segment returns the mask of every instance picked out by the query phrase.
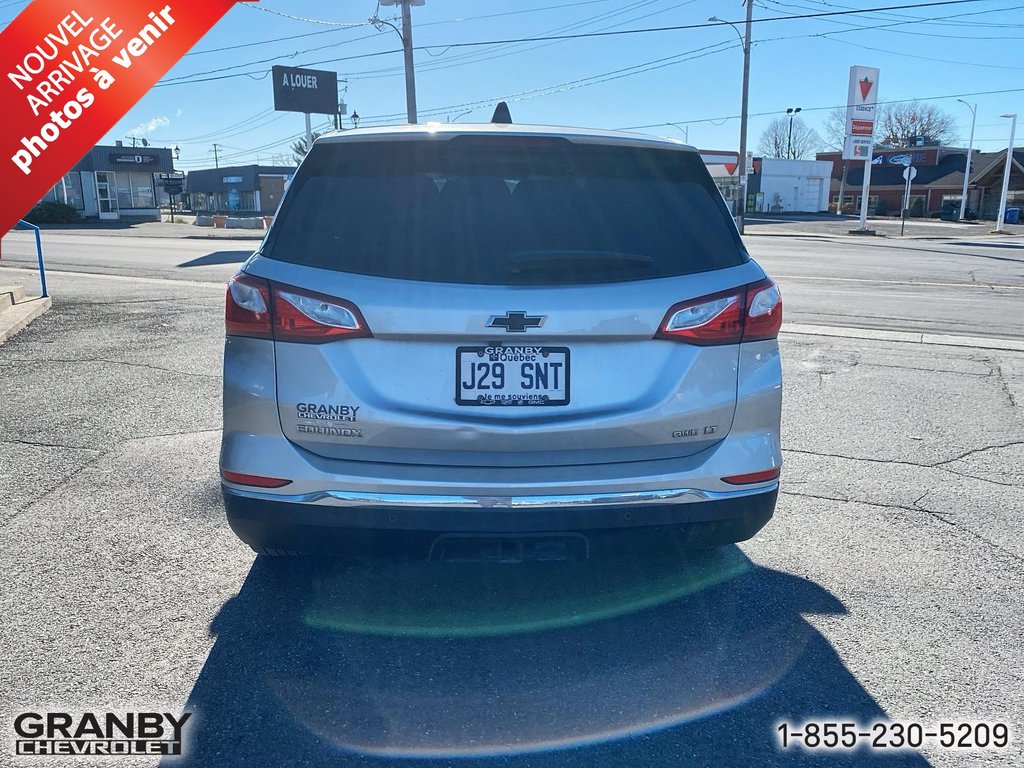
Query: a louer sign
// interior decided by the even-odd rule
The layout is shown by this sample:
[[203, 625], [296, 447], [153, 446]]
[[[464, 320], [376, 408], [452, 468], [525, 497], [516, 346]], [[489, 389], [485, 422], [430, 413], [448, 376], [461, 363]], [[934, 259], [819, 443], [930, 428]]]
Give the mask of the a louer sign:
[[274, 102], [275, 110], [314, 114], [322, 114], [335, 115], [338, 109], [337, 74], [334, 72], [277, 66], [272, 66]]

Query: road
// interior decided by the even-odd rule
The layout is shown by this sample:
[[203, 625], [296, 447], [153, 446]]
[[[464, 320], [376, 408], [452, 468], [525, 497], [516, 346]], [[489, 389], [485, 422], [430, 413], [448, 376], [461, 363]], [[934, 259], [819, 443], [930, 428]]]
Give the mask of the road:
[[[167, 766], [590, 766], [1018, 766], [1024, 764], [1024, 596], [1024, 542], [1019, 520], [1024, 508], [1024, 352], [787, 333], [781, 339], [785, 376], [783, 489], [775, 518], [756, 538], [734, 547], [688, 557], [623, 543], [621, 552], [601, 561], [513, 566], [392, 562], [278, 568], [240, 545], [224, 522], [217, 477], [224, 280], [244, 253], [246, 244], [77, 237], [48, 243], [54, 309], [0, 347], [0, 545], [3, 559], [0, 636], [0, 765], [152, 766], [153, 758], [36, 761], [11, 756], [11, 719], [22, 711], [189, 710], [186, 757]], [[804, 237], [756, 236], [748, 246], [784, 286], [788, 321], [856, 328], [888, 322], [986, 337], [1021, 338], [1021, 250], [988, 244], [827, 242]], [[820, 753], [777, 747], [776, 726], [811, 719], [939, 723], [983, 720], [1009, 723], [1014, 739], [1005, 750], [956, 751], [931, 740], [919, 749]], [[0, 282], [34, 283], [20, 235], [4, 237]]]
[[[788, 321], [807, 324], [1019, 339], [1024, 338], [1024, 315], [1018, 309], [1024, 299], [1024, 242], [973, 238], [899, 241], [893, 238], [857, 238], [837, 236], [787, 236], [760, 234], [746, 237], [749, 251], [782, 286]], [[44, 246], [50, 269], [75, 271], [101, 269], [107, 274], [223, 282], [256, 246], [259, 241], [119, 237], [85, 234], [49, 236]], [[31, 233], [17, 232], [4, 237], [2, 265], [23, 266], [36, 263]]]

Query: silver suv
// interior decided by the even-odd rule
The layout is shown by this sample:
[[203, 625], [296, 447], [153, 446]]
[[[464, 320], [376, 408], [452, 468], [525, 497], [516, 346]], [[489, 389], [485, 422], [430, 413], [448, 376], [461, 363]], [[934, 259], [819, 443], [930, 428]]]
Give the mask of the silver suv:
[[777, 339], [783, 310], [779, 290], [747, 253], [724, 203], [695, 149], [669, 141], [625, 133], [532, 126], [459, 124], [360, 129], [319, 138], [298, 169], [264, 242], [230, 282], [227, 293], [221, 474], [228, 519], [237, 535], [256, 550], [272, 554], [319, 551], [364, 552], [398, 539], [432, 557], [453, 558], [480, 551], [501, 559], [583, 554], [600, 533], [619, 539], [629, 531], [709, 545], [748, 539], [770, 520], [776, 501], [780, 469], [781, 366]]

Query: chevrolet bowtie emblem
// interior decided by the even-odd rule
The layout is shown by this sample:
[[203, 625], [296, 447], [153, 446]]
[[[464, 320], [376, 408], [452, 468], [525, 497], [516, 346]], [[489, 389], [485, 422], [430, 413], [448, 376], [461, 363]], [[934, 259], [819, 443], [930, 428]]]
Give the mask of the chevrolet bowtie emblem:
[[529, 328], [536, 328], [542, 326], [547, 316], [531, 316], [522, 311], [511, 311], [502, 316], [491, 316], [487, 324], [488, 327], [497, 328], [504, 328], [506, 332], [523, 333]]

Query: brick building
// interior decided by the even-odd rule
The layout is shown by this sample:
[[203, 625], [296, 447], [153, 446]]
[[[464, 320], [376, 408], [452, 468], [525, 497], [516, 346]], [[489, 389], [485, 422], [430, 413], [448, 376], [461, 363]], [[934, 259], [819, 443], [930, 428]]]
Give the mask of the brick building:
[[[941, 211], [944, 204], [960, 205], [967, 152], [966, 148], [929, 146], [897, 149], [875, 149], [868, 202], [869, 212], [874, 212], [882, 200], [889, 212], [898, 213], [902, 207], [906, 184], [903, 173], [908, 162], [918, 172], [911, 185], [910, 208], [914, 209], [916, 200], [920, 200], [925, 214]], [[864, 165], [863, 161], [849, 161], [843, 203], [853, 205], [855, 210], [860, 210]], [[817, 153], [817, 159], [832, 161], [829, 201], [837, 204], [844, 170], [844, 162], [839, 152]], [[971, 164], [974, 171], [989, 165], [993, 156], [974, 152]], [[969, 207], [978, 208], [972, 203], [969, 191]]]

